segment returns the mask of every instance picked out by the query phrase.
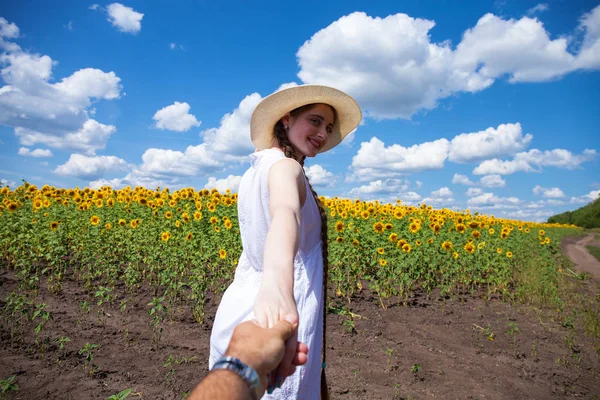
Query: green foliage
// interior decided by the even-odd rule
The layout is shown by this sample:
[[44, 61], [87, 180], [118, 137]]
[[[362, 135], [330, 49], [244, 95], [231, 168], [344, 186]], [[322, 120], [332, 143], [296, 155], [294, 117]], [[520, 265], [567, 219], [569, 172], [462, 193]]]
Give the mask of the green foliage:
[[0, 399], [5, 398], [5, 396], [11, 392], [19, 390], [19, 386], [15, 383], [13, 382], [15, 378], [15, 376], [13, 375], [4, 380], [0, 380]]
[[108, 397], [107, 400], [123, 400], [127, 398], [131, 392], [133, 390], [130, 388], [128, 388], [116, 394], [114, 394]]
[[574, 211], [569, 211], [553, 216], [548, 219], [548, 223], [573, 224], [577, 226], [590, 229], [593, 228], [600, 228], [600, 198]]

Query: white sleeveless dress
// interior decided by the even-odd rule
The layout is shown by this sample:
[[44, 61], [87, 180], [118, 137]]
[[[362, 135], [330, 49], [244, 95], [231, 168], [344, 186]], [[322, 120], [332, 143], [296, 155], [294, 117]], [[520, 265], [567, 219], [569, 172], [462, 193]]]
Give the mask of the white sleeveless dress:
[[[238, 193], [238, 214], [243, 250], [238, 263], [233, 282], [224, 293], [214, 321], [210, 342], [209, 369], [223, 355], [226, 350], [235, 326], [244, 321], [254, 318], [253, 307], [262, 280], [263, 258], [265, 240], [271, 221], [269, 210], [269, 193], [267, 179], [270, 167], [277, 161], [286, 157], [279, 149], [267, 149], [250, 154], [251, 166], [242, 177]], [[321, 230], [321, 220], [318, 208], [305, 178], [307, 198], [301, 212], [300, 240], [299, 248], [294, 261], [294, 295], [299, 316], [298, 340], [309, 346], [308, 361], [304, 366], [296, 368], [296, 372], [285, 381], [281, 389], [276, 389], [272, 395], [265, 394], [264, 399], [320, 399], [320, 384], [323, 319], [323, 268]]]

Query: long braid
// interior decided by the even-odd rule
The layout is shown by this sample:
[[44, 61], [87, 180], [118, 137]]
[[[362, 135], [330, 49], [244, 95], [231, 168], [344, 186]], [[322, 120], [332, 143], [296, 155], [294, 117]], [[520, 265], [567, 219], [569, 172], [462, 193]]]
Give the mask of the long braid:
[[[323, 206], [316, 192], [313, 188], [307, 176], [304, 167], [305, 156], [299, 162], [303, 168], [303, 171], [312, 195], [317, 205], [320, 214], [321, 220], [322, 260], [323, 258], [323, 328], [322, 339], [323, 343], [322, 352], [321, 386], [321, 400], [329, 400], [329, 395], [327, 385], [325, 372], [326, 362], [326, 326], [328, 306], [327, 286], [328, 280], [328, 240], [327, 217]], [[280, 120], [275, 126], [275, 136], [279, 145], [287, 158], [295, 158], [296, 152], [294, 147], [287, 136], [287, 129]], [[290, 115], [295, 116], [313, 105], [308, 105], [292, 111]]]

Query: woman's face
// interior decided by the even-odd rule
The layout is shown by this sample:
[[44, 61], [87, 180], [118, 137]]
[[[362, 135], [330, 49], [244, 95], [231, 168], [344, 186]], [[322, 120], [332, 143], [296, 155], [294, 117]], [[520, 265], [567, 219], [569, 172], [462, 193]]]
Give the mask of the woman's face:
[[282, 119], [283, 124], [288, 127], [288, 137], [293, 146], [303, 155], [307, 157], [315, 157], [319, 151], [325, 144], [333, 128], [335, 115], [332, 107], [326, 104], [318, 104], [295, 117], [288, 113]]

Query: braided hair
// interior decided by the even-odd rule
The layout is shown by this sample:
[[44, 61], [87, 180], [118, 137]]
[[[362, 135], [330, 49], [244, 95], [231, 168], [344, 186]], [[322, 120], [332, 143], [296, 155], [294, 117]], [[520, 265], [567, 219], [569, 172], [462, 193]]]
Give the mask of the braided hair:
[[[276, 124], [274, 130], [275, 137], [279, 146], [283, 150], [285, 157], [296, 159], [302, 167], [312, 195], [318, 207], [321, 219], [321, 232], [322, 248], [323, 270], [323, 329], [322, 342], [323, 340], [322, 355], [321, 386], [321, 400], [328, 400], [329, 396], [325, 374], [326, 360], [326, 327], [328, 304], [327, 300], [328, 266], [328, 240], [327, 217], [323, 206], [316, 192], [313, 188], [306, 174], [304, 167], [305, 156], [300, 156], [299, 160], [295, 157], [299, 156], [297, 149], [293, 145], [288, 138], [287, 129], [280, 119]], [[295, 117], [313, 108], [316, 104], [309, 104], [295, 109], [290, 112], [291, 117]], [[338, 117], [332, 106], [334, 114], [334, 119]]]

